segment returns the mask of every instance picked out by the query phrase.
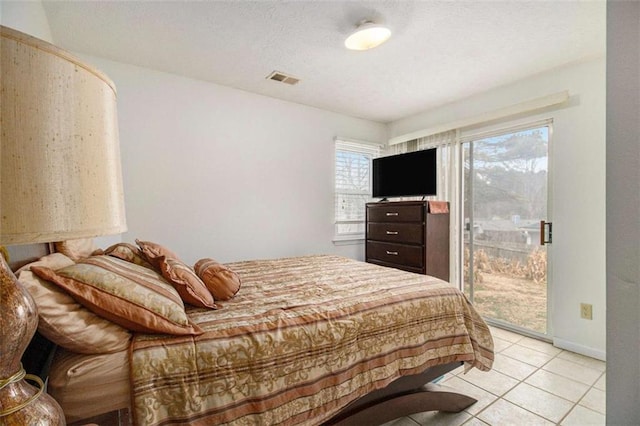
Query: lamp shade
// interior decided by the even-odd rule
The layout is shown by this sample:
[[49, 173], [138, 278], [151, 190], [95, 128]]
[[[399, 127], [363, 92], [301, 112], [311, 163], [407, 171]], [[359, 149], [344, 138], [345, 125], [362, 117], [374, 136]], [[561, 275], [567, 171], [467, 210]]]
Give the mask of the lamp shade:
[[1, 80], [0, 213], [0, 244], [15, 244], [47, 242], [120, 233], [126, 231], [126, 226], [117, 122], [116, 91], [113, 82], [105, 75], [51, 44], [6, 27], [1, 27]]

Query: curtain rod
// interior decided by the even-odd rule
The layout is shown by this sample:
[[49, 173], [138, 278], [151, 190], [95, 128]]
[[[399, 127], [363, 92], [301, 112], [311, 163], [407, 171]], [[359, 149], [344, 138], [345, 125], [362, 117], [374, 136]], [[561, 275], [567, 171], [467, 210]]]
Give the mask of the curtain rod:
[[420, 130], [391, 138], [388, 142], [389, 146], [416, 139], [456, 129], [461, 129], [483, 123], [506, 118], [520, 114], [529, 112], [548, 107], [562, 104], [567, 102], [569, 98], [569, 91], [563, 91], [557, 93], [533, 99], [478, 115], [425, 129]]

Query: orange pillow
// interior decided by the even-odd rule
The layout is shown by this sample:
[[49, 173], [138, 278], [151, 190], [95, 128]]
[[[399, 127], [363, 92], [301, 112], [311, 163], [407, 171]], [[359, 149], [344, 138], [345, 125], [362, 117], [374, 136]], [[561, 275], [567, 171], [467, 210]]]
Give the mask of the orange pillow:
[[149, 268], [154, 268], [147, 260], [140, 249], [132, 244], [126, 243], [117, 243], [105, 249], [103, 254], [111, 256], [142, 266]]
[[157, 259], [163, 277], [173, 284], [183, 301], [197, 307], [210, 308], [217, 309], [214, 298], [200, 278], [195, 273], [192, 269], [179, 260], [171, 258], [161, 257]]
[[148, 241], [142, 241], [137, 239], [135, 240], [144, 256], [176, 289], [184, 301], [197, 307], [216, 308], [215, 301], [205, 285], [193, 271], [193, 270], [183, 263], [175, 253], [160, 244]]
[[153, 242], [147, 241], [143, 241], [136, 239], [135, 242], [140, 248], [143, 254], [152, 265], [159, 269], [160, 265], [161, 258], [180, 259], [175, 253], [163, 246], [159, 244]]
[[225, 266], [210, 258], [206, 258], [198, 261], [194, 266], [195, 272], [199, 278], [203, 281], [207, 288], [216, 300], [230, 300], [239, 290], [241, 285], [241, 281], [237, 273]]

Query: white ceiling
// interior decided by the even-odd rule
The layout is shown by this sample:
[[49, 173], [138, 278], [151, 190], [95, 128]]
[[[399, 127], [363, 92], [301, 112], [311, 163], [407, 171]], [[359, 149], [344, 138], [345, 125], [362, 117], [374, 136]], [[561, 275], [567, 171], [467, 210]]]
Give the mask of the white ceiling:
[[[389, 122], [554, 68], [603, 55], [605, 48], [605, 0], [587, 1], [502, 0], [498, 1], [273, 1], [192, 1], [168, 2], [44, 1], [54, 43], [68, 50], [177, 74], [370, 120]], [[345, 50], [343, 40], [363, 18], [387, 24], [392, 30], [391, 40], [376, 49], [362, 52]], [[291, 86], [264, 79], [274, 69], [301, 79], [297, 85]]]

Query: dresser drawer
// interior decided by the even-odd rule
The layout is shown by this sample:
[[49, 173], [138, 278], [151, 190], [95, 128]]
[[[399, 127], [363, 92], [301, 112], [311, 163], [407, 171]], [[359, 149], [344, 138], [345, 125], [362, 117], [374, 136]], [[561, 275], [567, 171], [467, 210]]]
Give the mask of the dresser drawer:
[[424, 205], [410, 205], [398, 206], [393, 203], [384, 203], [386, 204], [374, 205], [376, 206], [367, 205], [367, 218], [369, 222], [423, 222], [424, 218]]
[[414, 246], [399, 244], [371, 241], [367, 240], [366, 244], [367, 260], [377, 260], [382, 262], [400, 264], [417, 268], [422, 268], [424, 260], [422, 246]]
[[422, 244], [424, 231], [424, 226], [420, 223], [367, 223], [367, 239], [372, 240], [412, 244]]

